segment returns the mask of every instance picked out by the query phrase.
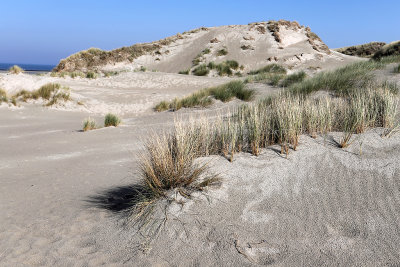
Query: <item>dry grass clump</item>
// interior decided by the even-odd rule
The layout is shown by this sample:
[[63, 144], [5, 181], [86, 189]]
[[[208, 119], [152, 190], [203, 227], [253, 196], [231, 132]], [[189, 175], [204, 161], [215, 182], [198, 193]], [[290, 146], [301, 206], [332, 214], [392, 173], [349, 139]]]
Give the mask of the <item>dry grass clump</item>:
[[20, 67], [17, 65], [15, 65], [9, 68], [9, 73], [14, 74], [18, 74], [24, 72], [24, 70]]
[[96, 121], [93, 119], [89, 117], [90, 118], [85, 119], [83, 123], [83, 131], [87, 131], [96, 129], [97, 128]]
[[112, 126], [116, 127], [121, 123], [121, 119], [116, 115], [111, 113], [109, 113], [105, 116], [104, 125], [106, 127]]
[[160, 112], [161, 111], [167, 110], [171, 109], [175, 111], [180, 109], [183, 107], [187, 108], [194, 107], [205, 107], [211, 105], [213, 102], [212, 97], [226, 103], [235, 97], [244, 101], [250, 101], [253, 97], [255, 92], [253, 90], [245, 88], [245, 84], [241, 81], [233, 81], [228, 83], [218, 86], [201, 90], [181, 99], [175, 99], [170, 102], [163, 101], [156, 105], [155, 110]]
[[16, 99], [22, 98], [22, 101], [26, 102], [27, 100], [32, 99], [36, 100], [41, 98], [48, 101], [48, 102], [44, 105], [49, 106], [59, 103], [61, 101], [66, 101], [70, 100], [70, 89], [67, 87], [61, 87], [61, 85], [56, 83], [49, 83], [42, 86], [38, 89], [34, 91], [30, 91], [22, 90], [12, 97]]
[[0, 88], [0, 104], [3, 102], [7, 102], [8, 100], [6, 91]]
[[153, 193], [154, 197], [167, 197], [169, 190], [175, 190], [185, 197], [189, 197], [193, 191], [200, 190], [218, 181], [218, 177], [214, 175], [205, 177], [207, 169], [207, 164], [194, 164], [194, 160], [202, 155], [198, 154], [199, 143], [195, 133], [188, 131], [177, 124], [173, 133], [171, 134], [156, 135], [149, 138], [146, 144], [146, 152], [141, 159], [141, 174], [144, 180], [145, 186]]

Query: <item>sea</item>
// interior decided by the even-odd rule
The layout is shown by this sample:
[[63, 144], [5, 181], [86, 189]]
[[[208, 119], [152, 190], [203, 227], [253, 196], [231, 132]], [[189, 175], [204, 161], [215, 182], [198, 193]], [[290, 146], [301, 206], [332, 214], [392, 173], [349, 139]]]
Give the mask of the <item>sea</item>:
[[33, 64], [29, 64], [11, 63], [0, 63], [0, 71], [7, 71], [8, 69], [14, 65], [18, 65], [19, 66], [26, 71], [31, 72], [48, 72], [52, 70], [55, 66], [56, 65], [51, 65]]

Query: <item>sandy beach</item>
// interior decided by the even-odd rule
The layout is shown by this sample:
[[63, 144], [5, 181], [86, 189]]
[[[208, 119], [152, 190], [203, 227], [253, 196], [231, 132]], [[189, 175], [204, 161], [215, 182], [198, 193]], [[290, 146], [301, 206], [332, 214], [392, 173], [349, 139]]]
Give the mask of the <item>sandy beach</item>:
[[[380, 64], [369, 59], [345, 55], [329, 49], [310, 29], [295, 22], [273, 21], [197, 29], [154, 42], [111, 51], [87, 50], [62, 60], [53, 73], [29, 74], [0, 73], [0, 86], [6, 99], [0, 103], [0, 266], [327, 266], [398, 266], [400, 262], [400, 133], [395, 131], [399, 117], [398, 95], [392, 94], [400, 84], [400, 74], [395, 72], [398, 61], [388, 61]], [[177, 122], [197, 122], [206, 117], [213, 125], [218, 120], [230, 123], [239, 108], [249, 109], [264, 100], [265, 107], [272, 108], [285, 101], [284, 91], [302, 103], [325, 103], [351, 109], [350, 91], [360, 89], [362, 81], [365, 94], [367, 86], [378, 86], [372, 114], [364, 128], [351, 128], [351, 138], [343, 145], [343, 133], [332, 130], [323, 134], [299, 130], [302, 134], [293, 139], [269, 139], [270, 143], [261, 148], [258, 155], [252, 149], [238, 150], [234, 157], [225, 151], [206, 156], [195, 157], [193, 167], [206, 163], [205, 174], [218, 176], [218, 183], [204, 186], [187, 195], [181, 189], [190, 185], [167, 187], [155, 200], [151, 216], [142, 222], [135, 217], [144, 182], [143, 159], [149, 149], [146, 142], [153, 136], [171, 132]], [[63, 100], [49, 104], [50, 97], [34, 95], [48, 84], [69, 94]], [[107, 113], [116, 114], [123, 121], [116, 127], [102, 127]], [[346, 78], [346, 71], [330, 72], [347, 66], [370, 67], [367, 71], [348, 68], [361, 76]], [[226, 85], [235, 80], [243, 90], [231, 97], [217, 96], [233, 89]], [[97, 128], [83, 131], [83, 123], [88, 117], [96, 121]], [[305, 89], [311, 88], [309, 94], [295, 94], [295, 85], [304, 85]], [[186, 99], [200, 102], [187, 107], [173, 105]], [[346, 80], [332, 89], [330, 77]], [[376, 125], [389, 125], [389, 112], [397, 115], [388, 129]], [[165, 100], [166, 109], [156, 113], [155, 106]], [[240, 92], [252, 94], [246, 99], [240, 100]], [[207, 71], [202, 75], [196, 76], [196, 67]], [[259, 114], [273, 117], [277, 110]], [[200, 101], [192, 96], [196, 93], [202, 95]], [[352, 116], [345, 112], [331, 116]], [[89, 64], [81, 58], [91, 58]], [[177, 73], [186, 69], [186, 75]]]

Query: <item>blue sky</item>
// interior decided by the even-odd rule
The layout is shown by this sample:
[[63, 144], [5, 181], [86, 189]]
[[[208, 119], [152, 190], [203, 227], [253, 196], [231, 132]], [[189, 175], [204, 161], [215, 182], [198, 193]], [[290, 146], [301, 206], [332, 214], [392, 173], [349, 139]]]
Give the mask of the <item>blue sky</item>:
[[234, 24], [246, 24], [250, 22], [284, 19], [297, 21], [303, 25], [310, 26], [313, 31], [318, 34], [329, 47], [333, 48], [375, 41], [383, 41], [388, 42], [400, 39], [400, 0], [360, 1], [329, 1], [325, 0], [311, 1], [260, 1], [252, 0], [242, 1], [210, 0], [194, 1], [166, 1], [90, 0], [56, 0], [19, 0], [17, 1], [3, 1], [0, 5], [0, 62], [50, 64], [57, 64], [60, 59], [80, 50], [95, 47], [107, 50], [140, 42], [154, 41], [181, 32], [203, 26], [216, 26]]

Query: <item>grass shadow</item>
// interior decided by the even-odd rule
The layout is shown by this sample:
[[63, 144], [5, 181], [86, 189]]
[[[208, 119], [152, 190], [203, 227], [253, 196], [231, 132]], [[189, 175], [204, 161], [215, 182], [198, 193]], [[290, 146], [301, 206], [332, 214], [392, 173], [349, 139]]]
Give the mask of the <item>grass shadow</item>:
[[132, 185], [119, 186], [105, 190], [100, 192], [95, 195], [89, 196], [86, 200], [89, 207], [94, 207], [100, 209], [106, 210], [113, 213], [118, 214], [124, 217], [131, 215], [133, 210], [138, 204], [142, 203], [145, 198], [151, 194], [148, 189], [141, 185], [135, 184], [130, 184]]

